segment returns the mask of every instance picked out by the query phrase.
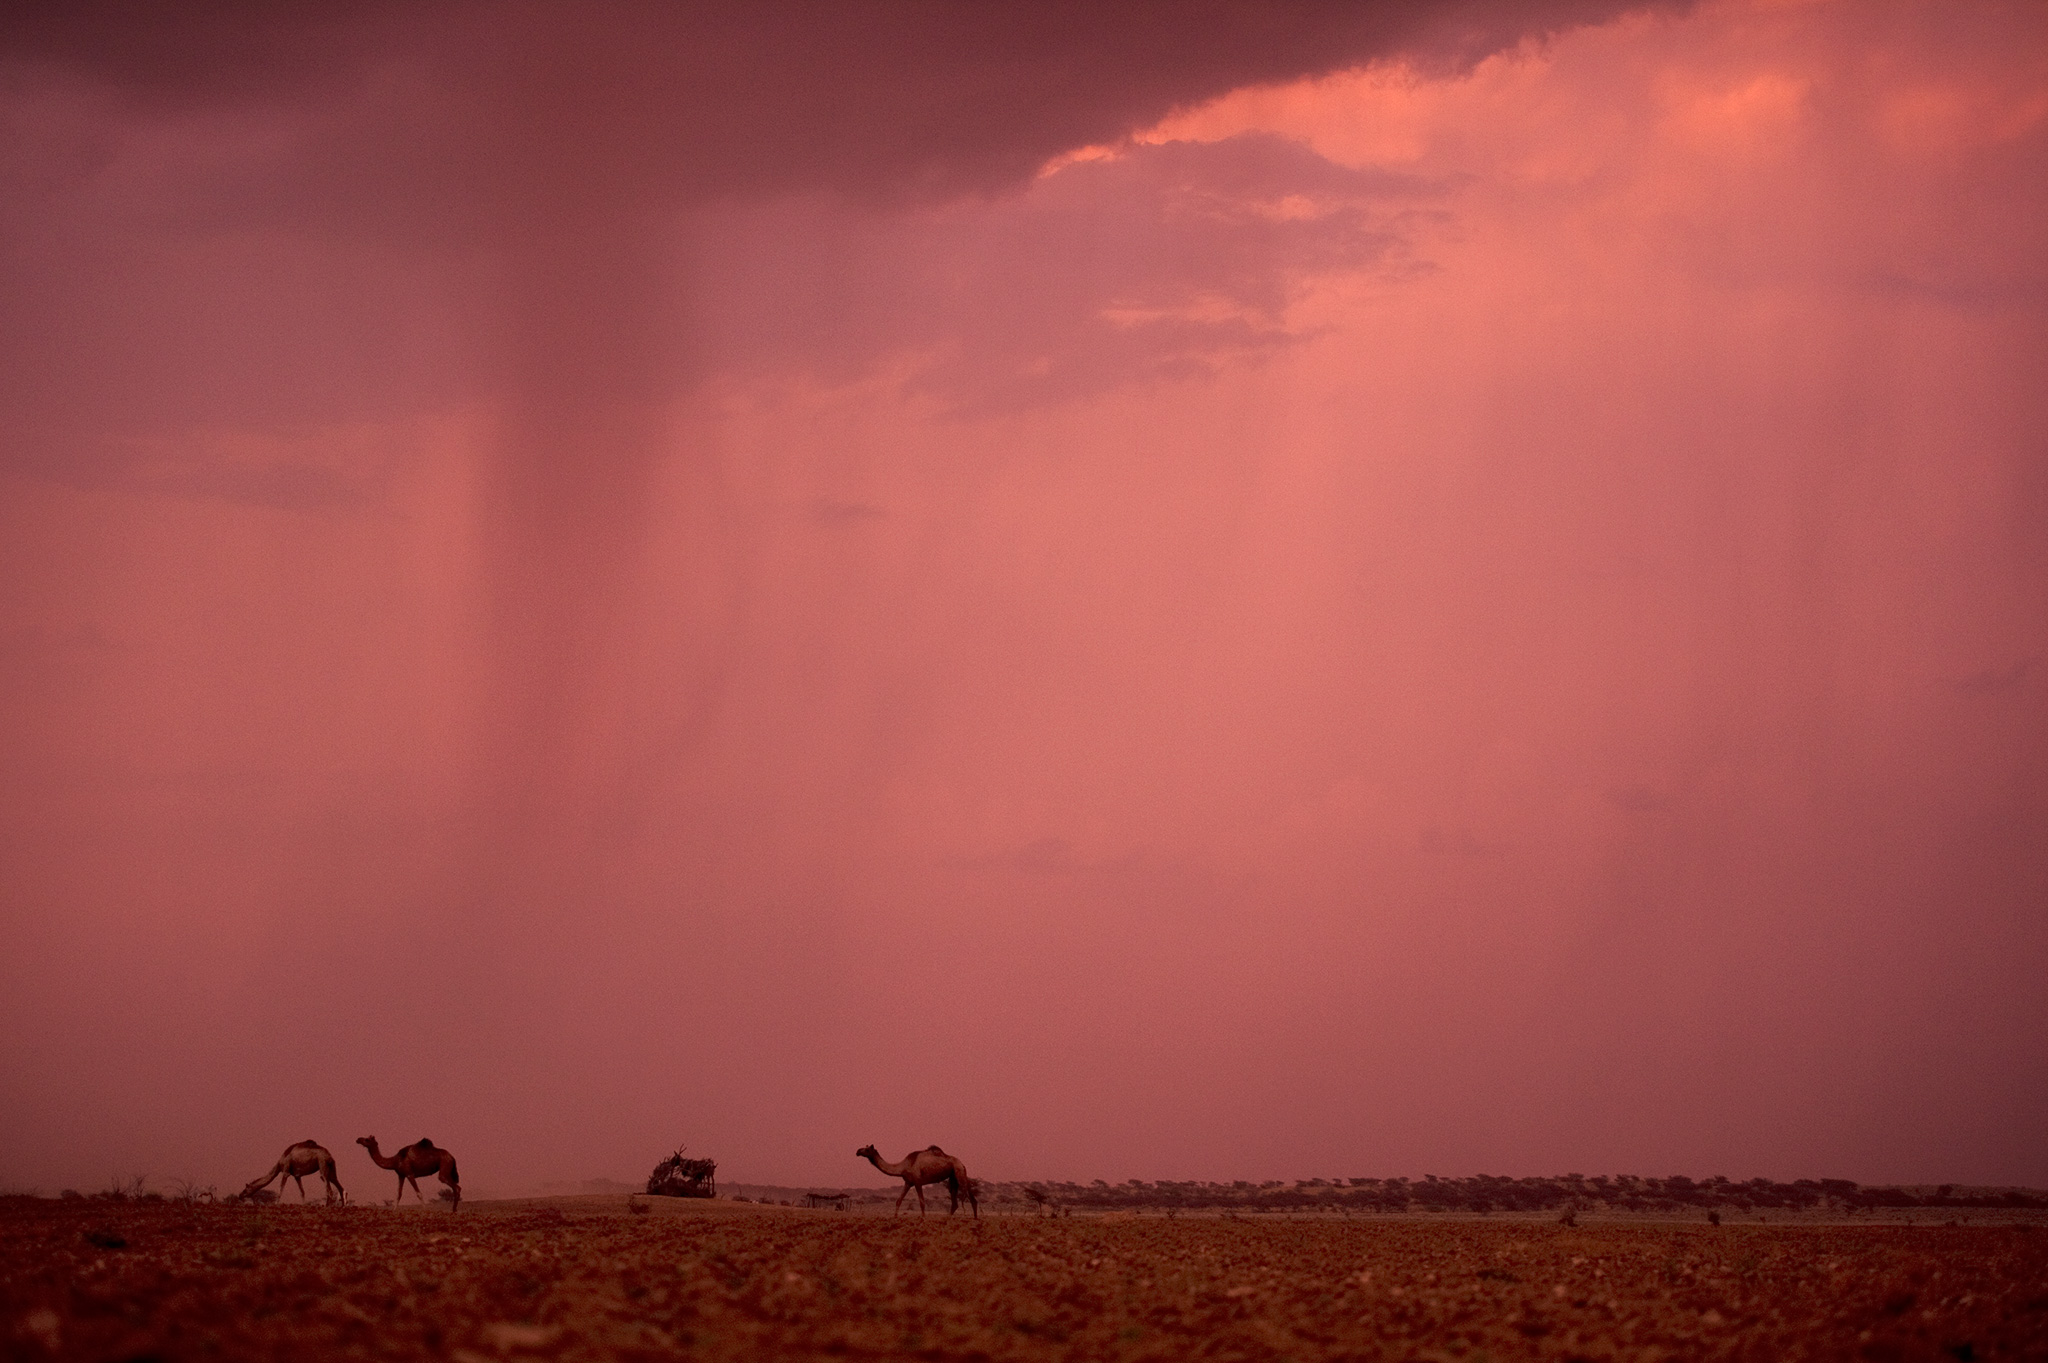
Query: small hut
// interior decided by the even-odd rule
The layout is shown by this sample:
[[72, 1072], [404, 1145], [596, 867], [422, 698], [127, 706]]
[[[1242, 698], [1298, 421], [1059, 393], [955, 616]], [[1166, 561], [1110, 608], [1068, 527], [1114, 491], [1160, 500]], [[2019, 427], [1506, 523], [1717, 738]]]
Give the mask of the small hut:
[[715, 1198], [715, 1161], [710, 1159], [694, 1159], [686, 1157], [683, 1147], [679, 1147], [672, 1155], [655, 1167], [648, 1180], [646, 1191], [649, 1195], [677, 1197]]

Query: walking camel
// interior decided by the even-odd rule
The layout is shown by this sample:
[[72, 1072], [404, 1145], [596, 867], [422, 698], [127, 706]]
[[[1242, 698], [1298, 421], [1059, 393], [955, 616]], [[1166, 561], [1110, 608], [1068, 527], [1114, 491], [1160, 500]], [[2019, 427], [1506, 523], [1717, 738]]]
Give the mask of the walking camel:
[[896, 1202], [896, 1210], [900, 1213], [904, 1200], [913, 1189], [917, 1190], [921, 1216], [926, 1211], [923, 1185], [943, 1182], [948, 1184], [951, 1194], [950, 1214], [956, 1213], [963, 1193], [978, 1220], [978, 1201], [975, 1185], [962, 1162], [935, 1145], [912, 1153], [899, 1163], [891, 1163], [881, 1158], [872, 1144], [855, 1151], [857, 1156], [868, 1160], [884, 1174], [902, 1178], [906, 1186]]
[[394, 1201], [401, 1200], [405, 1185], [410, 1181], [419, 1201], [425, 1202], [416, 1180], [420, 1175], [435, 1174], [454, 1194], [451, 1211], [458, 1210], [461, 1197], [456, 1161], [451, 1153], [435, 1146], [429, 1139], [423, 1138], [414, 1144], [402, 1147], [390, 1157], [381, 1155], [376, 1136], [357, 1137], [357, 1143], [365, 1147], [374, 1163], [382, 1168], [395, 1170], [398, 1180], [398, 1196]]
[[285, 1178], [296, 1180], [303, 1202], [307, 1200], [302, 1177], [318, 1172], [325, 1186], [326, 1199], [330, 1204], [338, 1191], [346, 1201], [345, 1190], [337, 1175], [335, 1162], [330, 1152], [313, 1140], [308, 1139], [289, 1146], [266, 1175], [247, 1184], [241, 1196], [250, 1197], [274, 1179], [278, 1181], [280, 1195]]

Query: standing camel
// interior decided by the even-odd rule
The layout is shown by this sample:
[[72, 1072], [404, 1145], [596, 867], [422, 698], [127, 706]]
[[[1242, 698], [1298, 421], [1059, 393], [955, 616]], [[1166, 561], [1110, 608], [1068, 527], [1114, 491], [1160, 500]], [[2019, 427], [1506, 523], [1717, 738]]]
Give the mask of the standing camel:
[[266, 1175], [247, 1184], [241, 1196], [248, 1197], [268, 1186], [273, 1179], [278, 1181], [280, 1195], [284, 1179], [289, 1178], [296, 1181], [303, 1203], [306, 1199], [303, 1177], [317, 1172], [324, 1182], [327, 1202], [331, 1203], [338, 1191], [346, 1201], [345, 1190], [338, 1177], [335, 1162], [330, 1152], [313, 1140], [308, 1139], [289, 1146]]
[[375, 1164], [382, 1168], [395, 1170], [398, 1180], [398, 1200], [402, 1200], [403, 1189], [409, 1180], [419, 1201], [425, 1201], [417, 1183], [417, 1176], [433, 1174], [454, 1193], [452, 1211], [459, 1209], [461, 1194], [455, 1157], [449, 1152], [435, 1146], [429, 1139], [423, 1138], [415, 1144], [402, 1147], [388, 1158], [381, 1154], [375, 1136], [357, 1138], [357, 1144], [364, 1146]]
[[857, 1150], [856, 1155], [869, 1161], [884, 1174], [903, 1178], [905, 1187], [896, 1204], [898, 1213], [912, 1188], [917, 1190], [921, 1216], [925, 1211], [924, 1185], [942, 1182], [948, 1183], [951, 1194], [949, 1214], [956, 1213], [963, 1192], [978, 1220], [978, 1202], [975, 1183], [969, 1176], [963, 1163], [935, 1145], [908, 1155], [902, 1162], [893, 1164], [881, 1158], [872, 1144]]

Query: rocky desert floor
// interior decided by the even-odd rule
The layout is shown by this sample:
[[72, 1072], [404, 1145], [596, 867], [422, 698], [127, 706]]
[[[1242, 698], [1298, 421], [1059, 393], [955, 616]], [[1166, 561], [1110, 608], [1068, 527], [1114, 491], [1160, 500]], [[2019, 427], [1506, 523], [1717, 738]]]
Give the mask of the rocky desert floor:
[[875, 1217], [721, 1202], [656, 1202], [642, 1214], [615, 1196], [411, 1209], [0, 1198], [0, 1352], [13, 1359], [367, 1358], [480, 1360], [867, 1358], [970, 1359], [2048, 1359], [2048, 1230], [2025, 1226], [1672, 1225], [1404, 1219]]

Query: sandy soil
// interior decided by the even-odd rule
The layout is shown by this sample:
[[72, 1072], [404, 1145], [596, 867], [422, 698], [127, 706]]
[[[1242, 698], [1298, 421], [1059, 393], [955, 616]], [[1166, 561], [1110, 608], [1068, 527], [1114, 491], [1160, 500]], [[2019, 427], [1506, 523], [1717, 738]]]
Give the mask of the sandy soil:
[[912, 1357], [927, 1359], [1506, 1359], [1975, 1359], [2048, 1357], [2048, 1232], [2027, 1227], [1553, 1225], [1496, 1221], [1194, 1219], [874, 1218], [722, 1202], [663, 1202], [636, 1216], [621, 1197], [588, 1196], [416, 1210], [0, 1199], [0, 1351], [10, 1358], [161, 1359], [323, 1357], [541, 1359]]

